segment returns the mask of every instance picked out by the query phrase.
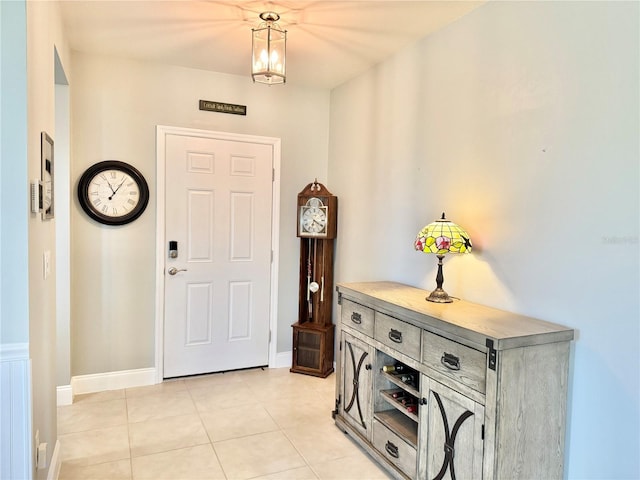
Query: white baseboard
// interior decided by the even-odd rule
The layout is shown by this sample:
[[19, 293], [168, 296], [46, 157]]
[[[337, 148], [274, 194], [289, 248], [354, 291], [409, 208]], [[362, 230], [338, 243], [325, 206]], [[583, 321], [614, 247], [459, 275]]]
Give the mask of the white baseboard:
[[59, 440], [57, 440], [55, 446], [51, 459], [48, 473], [47, 480], [58, 480], [59, 474], [61, 469], [62, 463], [61, 459], [62, 457], [60, 450], [61, 450], [61, 445]]
[[144, 368], [140, 369], [76, 376], [72, 377], [71, 384], [73, 395], [99, 392], [102, 391], [122, 389], [156, 384], [156, 368]]
[[274, 364], [270, 364], [268, 368], [277, 368], [292, 367], [292, 352], [290, 351], [288, 352], [281, 352], [276, 354]]
[[67, 385], [63, 386], [57, 386], [57, 406], [61, 406], [70, 405], [73, 403], [73, 393], [71, 385]]

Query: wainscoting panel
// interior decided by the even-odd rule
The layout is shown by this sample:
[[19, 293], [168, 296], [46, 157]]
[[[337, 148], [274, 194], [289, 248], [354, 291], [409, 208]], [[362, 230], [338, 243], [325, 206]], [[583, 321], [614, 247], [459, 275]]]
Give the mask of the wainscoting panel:
[[32, 477], [31, 460], [32, 456], [31, 447], [31, 365], [29, 357], [29, 344], [0, 344], [0, 479], [26, 479]]

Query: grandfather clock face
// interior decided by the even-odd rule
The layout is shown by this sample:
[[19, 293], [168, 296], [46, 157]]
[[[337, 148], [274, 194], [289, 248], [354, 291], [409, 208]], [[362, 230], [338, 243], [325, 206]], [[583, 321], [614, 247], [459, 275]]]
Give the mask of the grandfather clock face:
[[328, 222], [330, 213], [327, 207], [319, 197], [312, 197], [307, 200], [306, 204], [300, 206], [299, 219], [299, 231], [301, 237], [326, 238], [328, 231]]

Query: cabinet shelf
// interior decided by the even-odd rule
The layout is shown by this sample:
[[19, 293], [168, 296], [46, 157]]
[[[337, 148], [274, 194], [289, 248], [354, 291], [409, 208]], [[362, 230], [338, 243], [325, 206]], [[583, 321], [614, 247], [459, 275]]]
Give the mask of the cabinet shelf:
[[[397, 388], [392, 390], [381, 390], [380, 393], [385, 400], [396, 409], [401, 413], [417, 423], [419, 419], [417, 412], [409, 412], [406, 405], [402, 404], [402, 402], [392, 396], [393, 392], [397, 392]], [[418, 408], [418, 400], [414, 395], [410, 395], [414, 397], [416, 409]]]
[[[418, 399], [420, 395], [419, 390], [414, 387], [404, 382], [400, 379], [398, 374], [392, 374], [382, 371], [381, 372], [382, 375], [391, 382], [412, 395]], [[414, 373], [415, 377], [418, 378], [418, 373]]]
[[374, 417], [380, 422], [399, 436], [408, 443], [415, 447], [417, 446], [418, 428], [418, 424], [413, 420], [409, 418], [399, 411], [394, 409], [385, 411], [375, 412]]

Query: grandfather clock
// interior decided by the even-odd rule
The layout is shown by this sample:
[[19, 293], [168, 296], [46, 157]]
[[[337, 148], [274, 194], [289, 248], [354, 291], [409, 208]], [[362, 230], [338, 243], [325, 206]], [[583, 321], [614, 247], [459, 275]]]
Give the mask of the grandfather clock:
[[297, 208], [297, 235], [300, 239], [299, 313], [297, 322], [293, 326], [293, 355], [291, 372], [326, 377], [333, 372], [334, 344], [334, 326], [332, 322], [333, 276], [334, 241], [337, 231], [337, 197], [333, 195], [317, 180], [307, 185], [298, 195]]

